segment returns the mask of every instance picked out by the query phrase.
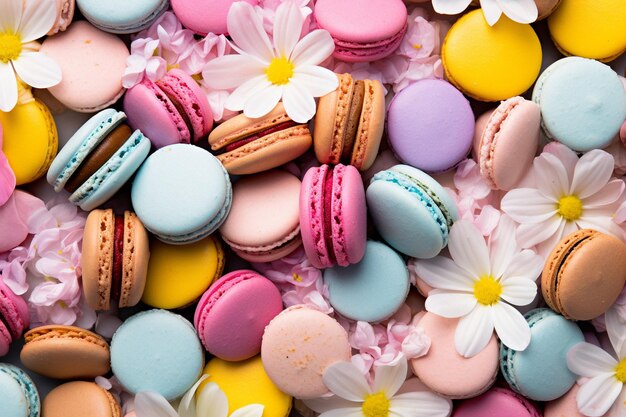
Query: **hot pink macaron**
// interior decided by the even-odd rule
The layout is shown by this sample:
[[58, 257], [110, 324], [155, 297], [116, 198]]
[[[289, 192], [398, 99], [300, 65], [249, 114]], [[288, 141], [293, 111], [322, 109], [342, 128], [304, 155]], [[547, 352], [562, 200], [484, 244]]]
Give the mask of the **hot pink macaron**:
[[407, 29], [407, 9], [402, 0], [318, 0], [315, 5], [315, 18], [320, 28], [327, 30], [331, 35], [335, 43], [335, 49], [333, 56], [337, 59], [348, 62], [366, 62], [381, 59], [391, 54], [399, 47]]
[[161, 79], [155, 82], [145, 79], [139, 84], [128, 90], [124, 98], [124, 110], [127, 115], [129, 123], [132, 128], [141, 130], [151, 141], [156, 148], [178, 143], [186, 143], [195, 142], [209, 133], [213, 125], [213, 115], [206, 96], [194, 79], [181, 70], [172, 69]]
[[276, 286], [268, 279], [251, 270], [238, 270], [225, 275], [216, 281], [202, 296], [195, 311], [194, 324], [198, 332], [200, 340], [208, 352], [224, 360], [231, 361], [241, 361], [259, 354], [261, 350], [261, 343], [265, 327], [269, 324], [272, 319], [282, 311], [282, 299]]
[[300, 193], [300, 224], [303, 244], [307, 257], [313, 266], [317, 268], [327, 268], [336, 264], [343, 266], [359, 262], [363, 257], [365, 252], [367, 227], [365, 193], [360, 174], [354, 166], [347, 166], [340, 164], [333, 168], [326, 165], [310, 168], [304, 176]]
[[[199, 34], [204, 35], [210, 32], [216, 34], [227, 34], [227, 17], [230, 6], [238, 0], [171, 0], [170, 2], [174, 12], [182, 24], [187, 28]], [[243, 0], [253, 5], [257, 5], [260, 0]]]
[[463, 401], [456, 404], [452, 417], [541, 417], [541, 414], [533, 403], [522, 396], [508, 389], [496, 387], [478, 397]]
[[23, 332], [27, 329], [30, 323], [28, 309], [27, 305], [23, 298], [17, 295], [0, 279], [0, 358], [8, 353], [11, 342], [15, 341], [21, 337]]

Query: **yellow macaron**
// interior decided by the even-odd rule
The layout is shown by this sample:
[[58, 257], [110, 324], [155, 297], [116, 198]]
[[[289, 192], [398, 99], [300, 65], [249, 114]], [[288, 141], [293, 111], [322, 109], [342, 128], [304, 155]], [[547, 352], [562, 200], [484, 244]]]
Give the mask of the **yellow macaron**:
[[272, 382], [264, 369], [260, 355], [244, 361], [230, 362], [215, 358], [209, 361], [205, 368], [203, 373], [209, 376], [199, 389], [199, 393], [207, 382], [215, 382], [227, 397], [229, 408], [228, 415], [240, 408], [252, 404], [260, 404], [264, 405], [263, 417], [288, 417], [292, 404], [292, 397], [284, 393]]
[[482, 101], [498, 101], [520, 95], [530, 88], [539, 74], [542, 60], [542, 51], [539, 39], [531, 26], [514, 22], [503, 15], [494, 26], [489, 26], [481, 10], [477, 9], [464, 15], [451, 27], [445, 39], [442, 50], [442, 59], [446, 75], [449, 81], [467, 95]]
[[626, 50], [626, 0], [563, 0], [559, 7], [548, 19], [550, 33], [557, 47], [563, 54], [579, 56], [607, 62], [617, 58]]
[[221, 244], [214, 237], [210, 236], [197, 242], [186, 245], [171, 245], [154, 238], [150, 242], [150, 250], [151, 256], [149, 261], [145, 288], [142, 298], [143, 302], [153, 307], [167, 309], [174, 309], [187, 306], [197, 300], [222, 273], [224, 265], [224, 254]]
[[28, 89], [20, 88], [20, 102], [9, 112], [0, 112], [0, 124], [2, 125], [4, 134], [2, 148], [16, 177], [16, 184], [21, 185], [34, 181], [45, 174], [57, 152], [58, 146], [58, 135], [55, 122], [48, 108], [40, 101], [33, 98]]

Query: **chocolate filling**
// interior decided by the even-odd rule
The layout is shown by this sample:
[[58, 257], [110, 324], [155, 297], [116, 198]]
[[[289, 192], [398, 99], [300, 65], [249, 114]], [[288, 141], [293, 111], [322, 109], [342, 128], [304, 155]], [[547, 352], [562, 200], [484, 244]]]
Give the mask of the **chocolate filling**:
[[119, 301], [121, 293], [122, 287], [123, 263], [124, 220], [123, 216], [115, 216], [115, 224], [113, 246], [113, 265], [111, 289], [111, 301]]
[[350, 107], [346, 124], [343, 141], [343, 146], [341, 158], [342, 162], [350, 165], [354, 145], [356, 138], [363, 107], [365, 92], [365, 84], [363, 80], [359, 80], [355, 82], [352, 97], [350, 103]]
[[336, 258], [332, 235], [332, 204], [333, 182], [333, 169], [329, 167], [328, 168], [325, 175], [323, 186], [323, 207], [322, 211], [323, 221], [324, 239], [329, 259], [334, 264], [336, 264]]
[[229, 152], [241, 147], [253, 141], [268, 135], [274, 133], [299, 125], [297, 122], [290, 120], [274, 126], [269, 127], [263, 130], [256, 132], [251, 135], [237, 140], [231, 143], [225, 147], [225, 151]]
[[165, 94], [170, 100], [183, 120], [189, 131], [191, 139], [195, 139], [194, 131], [193, 126], [191, 120], [184, 107], [175, 95], [170, 94], [169, 95], [167, 91], [163, 90]]
[[66, 183], [64, 188], [70, 193], [74, 192], [84, 183], [118, 151], [128, 139], [131, 135], [132, 131], [129, 126], [125, 124], [121, 124], [114, 129], [107, 135], [105, 139], [100, 142], [82, 162]]

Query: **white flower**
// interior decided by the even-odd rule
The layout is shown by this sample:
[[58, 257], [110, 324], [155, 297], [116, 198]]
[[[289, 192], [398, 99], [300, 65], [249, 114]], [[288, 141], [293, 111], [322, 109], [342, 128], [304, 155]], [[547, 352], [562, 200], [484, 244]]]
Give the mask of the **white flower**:
[[350, 362], [339, 362], [332, 365], [325, 370], [323, 380], [327, 388], [336, 396], [304, 401], [307, 406], [317, 412], [321, 413], [319, 417], [384, 417], [388, 416], [401, 417], [447, 417], [450, 413], [451, 407], [450, 402], [431, 392], [411, 392], [395, 395], [406, 380], [407, 372], [407, 360], [401, 355], [395, 364], [387, 366], [379, 366], [375, 373], [373, 388], [367, 382], [362, 372]]
[[[503, 13], [515, 22], [526, 24], [534, 22], [538, 16], [538, 10], [534, 0], [479, 0], [486, 19], [489, 25], [493, 26], [500, 18]], [[472, 0], [432, 0], [433, 7], [437, 13], [444, 14], [458, 14], [465, 10], [470, 4]]]
[[614, 221], [613, 216], [617, 208], [615, 206], [624, 191], [624, 181], [617, 179], [611, 179], [614, 163], [613, 157], [605, 151], [593, 150], [585, 154], [579, 160], [574, 152], [562, 145], [548, 145], [551, 147], [534, 160], [530, 175], [534, 175], [536, 188], [520, 188], [512, 190], [505, 195], [501, 204], [502, 210], [520, 224], [517, 230], [517, 239], [521, 246], [526, 248], [541, 244], [540, 253], [548, 252], [565, 236], [579, 229], [587, 228], [622, 237], [622, 231]]
[[514, 225], [511, 219], [502, 215], [498, 227], [491, 236], [487, 245], [480, 231], [471, 222], [464, 220], [457, 221], [451, 228], [448, 248], [452, 259], [441, 256], [431, 259], [418, 261], [416, 266], [417, 274], [429, 285], [434, 288], [429, 294], [425, 305], [427, 310], [446, 318], [461, 318], [456, 328], [455, 343], [458, 353], [466, 357], [471, 357], [479, 353], [488, 343], [493, 333], [494, 328], [502, 343], [513, 350], [524, 350], [530, 342], [530, 330], [528, 324], [520, 312], [510, 305], [524, 306], [532, 302], [537, 292], [535, 281], [542, 269], [542, 259], [530, 250], [520, 251], [514, 237]]
[[614, 353], [609, 353], [597, 346], [586, 342], [577, 344], [569, 351], [567, 359], [569, 369], [582, 378], [578, 381], [581, 385], [577, 394], [577, 406], [582, 414], [592, 417], [601, 417], [610, 410], [609, 417], [622, 417], [626, 415], [626, 390], [623, 385], [626, 381], [626, 344], [623, 340], [626, 336], [626, 325], [619, 319], [619, 313], [612, 307], [606, 314], [606, 327]]
[[45, 35], [52, 27], [56, 19], [56, 1], [49, 0], [33, 1], [28, 1], [23, 5], [23, 0], [1, 0], [0, 5], [0, 111], [8, 112], [16, 105], [18, 97], [17, 79], [16, 74], [26, 84], [36, 88], [48, 88], [57, 84], [61, 81], [61, 71], [58, 65], [45, 54], [38, 52], [39, 44], [34, 41]]
[[203, 70], [203, 77], [206, 85], [217, 90], [235, 89], [226, 102], [226, 108], [235, 111], [242, 110], [249, 118], [258, 118], [270, 112], [282, 98], [285, 109], [290, 118], [299, 123], [304, 123], [312, 118], [316, 110], [315, 97], [323, 96], [337, 88], [338, 80], [335, 74], [329, 70], [318, 65], [329, 57], [335, 48], [330, 33], [324, 30], [315, 30], [300, 39], [304, 19], [298, 5], [291, 1], [286, 1], [278, 7], [274, 23], [273, 46], [263, 27], [262, 19], [251, 5], [245, 2], [236, 2], [231, 6], [227, 20], [228, 31], [234, 42], [233, 47], [239, 54], [219, 57], [207, 63]]
[[[195, 398], [196, 391], [200, 385], [209, 375], [204, 374], [182, 398], [176, 412], [172, 406], [164, 397], [157, 393], [148, 391], [139, 392], [136, 396], [134, 402], [136, 417], [229, 417], [228, 413], [228, 398], [215, 382], [209, 382]], [[252, 404], [240, 408], [231, 413], [230, 417], [262, 417], [264, 406], [260, 404]]]

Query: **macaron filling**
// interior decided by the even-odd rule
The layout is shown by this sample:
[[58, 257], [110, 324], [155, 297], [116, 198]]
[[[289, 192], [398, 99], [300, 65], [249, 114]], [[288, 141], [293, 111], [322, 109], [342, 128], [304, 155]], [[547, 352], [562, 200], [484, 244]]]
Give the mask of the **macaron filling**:
[[[187, 128], [190, 133], [195, 133], [192, 122], [184, 107], [175, 95], [170, 93], [169, 90], [162, 88], [163, 91], [172, 103], [175, 108], [181, 117]], [[162, 87], [159, 83], [156, 84]]]
[[121, 292], [122, 288], [124, 244], [124, 218], [121, 216], [115, 216], [114, 225], [113, 254], [113, 263], [112, 274], [111, 291], [110, 295], [112, 301], [116, 301], [120, 300]]
[[244, 253], [257, 256], [264, 256], [273, 254], [284, 249], [299, 240], [300, 234], [300, 227], [299, 225], [283, 239], [273, 244], [258, 246], [250, 246], [240, 245], [229, 240], [223, 236], [222, 237], [225, 242], [235, 250]]
[[15, 332], [9, 323], [9, 321], [5, 315], [6, 314], [4, 311], [0, 310], [0, 325], [4, 326], [7, 330], [11, 337], [15, 338], [19, 338], [19, 335], [15, 336]]
[[556, 295], [557, 290], [559, 283], [559, 278], [565, 266], [568, 261], [568, 256], [574, 252], [578, 247], [586, 241], [592, 239], [593, 235], [588, 234], [583, 236], [569, 247], [564, 255], [559, 260], [557, 267], [554, 271], [552, 276], [551, 289], [550, 293], [552, 296], [550, 302], [552, 304], [557, 308], [562, 311], [562, 307], [559, 302], [559, 298]]
[[346, 164], [350, 164], [352, 158], [353, 150], [360, 122], [365, 96], [365, 82], [362, 80], [357, 80], [354, 84], [354, 88], [350, 100], [350, 104], [344, 134], [342, 141], [343, 145], [340, 160]]
[[236, 140], [230, 143], [225, 147], [225, 151], [228, 152], [238, 149], [249, 143], [262, 138], [271, 134], [285, 130], [292, 127], [298, 126], [300, 124], [294, 121], [290, 120], [253, 133], [250, 135]]
[[333, 169], [328, 167], [325, 173], [323, 183], [323, 206], [322, 210], [323, 226], [324, 229], [323, 234], [329, 261], [333, 264], [337, 263], [334, 246], [332, 229], [333, 219], [332, 205], [333, 195]]

